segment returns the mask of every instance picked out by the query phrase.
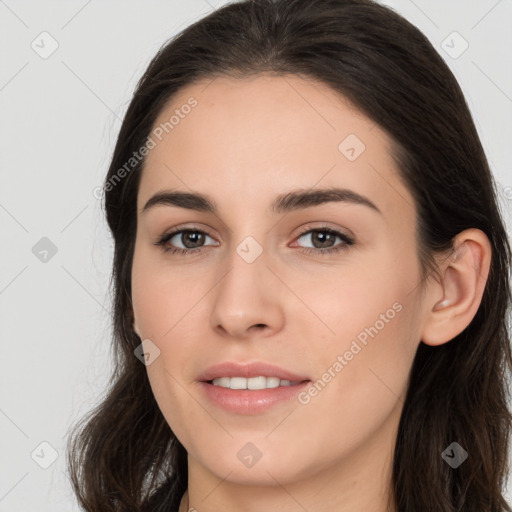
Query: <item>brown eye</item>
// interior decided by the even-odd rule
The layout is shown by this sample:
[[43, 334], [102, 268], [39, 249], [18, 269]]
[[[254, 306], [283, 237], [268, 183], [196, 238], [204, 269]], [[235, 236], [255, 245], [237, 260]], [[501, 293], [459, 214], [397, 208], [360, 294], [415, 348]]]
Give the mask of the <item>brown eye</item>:
[[[208, 234], [203, 231], [194, 229], [184, 229], [180, 230], [177, 230], [162, 236], [154, 245], [161, 246], [164, 252], [187, 254], [201, 250], [204, 244], [206, 237], [211, 238]], [[176, 246], [181, 243], [183, 247]], [[174, 238], [175, 240], [171, 243]]]
[[[309, 237], [313, 246], [314, 247], [306, 247], [302, 249], [306, 252], [309, 253], [323, 254], [336, 252], [347, 248], [355, 243], [352, 238], [336, 230], [329, 228], [319, 228], [306, 231], [299, 236], [298, 240], [305, 237]], [[335, 245], [336, 239], [340, 239], [343, 243]]]
[[197, 231], [191, 231], [185, 230], [180, 232], [181, 237], [177, 238], [184, 244], [185, 248], [195, 248], [195, 244], [199, 244], [204, 243], [205, 237], [205, 233]]

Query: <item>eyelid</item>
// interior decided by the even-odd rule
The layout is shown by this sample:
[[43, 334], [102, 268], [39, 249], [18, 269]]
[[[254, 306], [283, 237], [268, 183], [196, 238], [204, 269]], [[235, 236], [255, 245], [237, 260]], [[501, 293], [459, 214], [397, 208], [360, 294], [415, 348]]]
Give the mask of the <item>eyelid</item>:
[[330, 254], [334, 254], [356, 244], [356, 239], [353, 234], [349, 234], [342, 228], [330, 226], [324, 222], [319, 226], [311, 226], [310, 224], [303, 227], [301, 231], [294, 239], [294, 244], [301, 238], [306, 235], [309, 235], [316, 232], [326, 232], [337, 238], [341, 239], [342, 243], [323, 249], [319, 248], [303, 247], [301, 248], [302, 252], [325, 256]]
[[331, 231], [335, 231], [351, 239], [355, 239], [355, 235], [349, 230], [340, 226], [336, 225], [331, 225], [325, 222], [321, 222], [321, 225], [314, 225], [314, 222], [311, 222], [300, 228], [302, 230], [297, 237], [299, 237], [302, 235], [311, 231], [318, 231], [322, 230]]
[[212, 238], [217, 238], [210, 234], [212, 230], [208, 227], [204, 227], [199, 224], [191, 224], [186, 223], [175, 226], [164, 232], [159, 238], [165, 237], [169, 235], [174, 235], [183, 231], [196, 231], [201, 232], [208, 236]]

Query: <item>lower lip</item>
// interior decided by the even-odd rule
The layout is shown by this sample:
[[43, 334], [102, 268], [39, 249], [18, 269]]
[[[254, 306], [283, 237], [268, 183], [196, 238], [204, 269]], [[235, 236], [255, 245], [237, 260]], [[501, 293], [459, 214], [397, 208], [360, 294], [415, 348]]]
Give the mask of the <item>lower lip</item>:
[[270, 388], [259, 390], [235, 390], [211, 384], [207, 382], [199, 382], [200, 385], [209, 400], [218, 406], [228, 411], [248, 415], [257, 414], [266, 411], [277, 404], [293, 399], [296, 395], [310, 384], [310, 380], [291, 386], [282, 386], [275, 388]]

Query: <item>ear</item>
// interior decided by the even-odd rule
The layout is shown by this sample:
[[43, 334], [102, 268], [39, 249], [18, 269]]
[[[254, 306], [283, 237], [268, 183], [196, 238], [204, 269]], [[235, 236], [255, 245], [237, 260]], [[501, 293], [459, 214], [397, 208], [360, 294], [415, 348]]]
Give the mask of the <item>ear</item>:
[[463, 331], [470, 323], [474, 317], [480, 305], [490, 269], [492, 250], [489, 240], [483, 231], [472, 228], [459, 233], [454, 240], [454, 251], [450, 256], [439, 263], [439, 269], [441, 278], [438, 282], [429, 285], [429, 290], [425, 298], [427, 309], [423, 327], [421, 340], [427, 345], [436, 346], [448, 342]]

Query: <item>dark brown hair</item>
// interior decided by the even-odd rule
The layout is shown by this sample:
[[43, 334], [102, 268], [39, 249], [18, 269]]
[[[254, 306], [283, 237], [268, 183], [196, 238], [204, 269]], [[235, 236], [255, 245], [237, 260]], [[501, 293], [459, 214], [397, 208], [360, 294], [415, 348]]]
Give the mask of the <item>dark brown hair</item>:
[[[434, 255], [452, 251], [454, 236], [468, 228], [478, 228], [486, 234], [492, 246], [491, 269], [480, 306], [470, 325], [450, 342], [436, 347], [420, 343], [412, 368], [394, 455], [392, 490], [398, 511], [473, 512], [511, 512], [502, 494], [508, 471], [508, 452], [512, 419], [508, 404], [512, 359], [507, 317], [510, 300], [510, 247], [497, 201], [498, 192], [463, 93], [448, 66], [418, 29], [391, 9], [369, 0], [247, 0], [228, 4], [186, 28], [158, 51], [140, 80], [123, 122], [105, 182], [105, 213], [115, 244], [112, 275], [115, 366], [108, 391], [100, 404], [77, 425], [69, 439], [68, 460], [72, 484], [80, 504], [88, 511], [168, 510], [176, 507], [188, 484], [186, 452], [166, 422], [152, 394], [144, 365], [133, 355], [141, 340], [132, 329], [131, 271], [136, 231], [136, 200], [144, 160], [135, 163], [121, 179], [113, 180], [135, 151], [144, 145], [160, 112], [176, 92], [198, 80], [222, 75], [241, 78], [268, 72], [280, 77], [288, 73], [322, 82], [343, 95], [391, 137], [399, 175], [413, 195], [418, 215], [418, 252], [423, 281], [437, 272]], [[455, 440], [470, 454], [459, 468], [453, 470], [440, 455]]]

